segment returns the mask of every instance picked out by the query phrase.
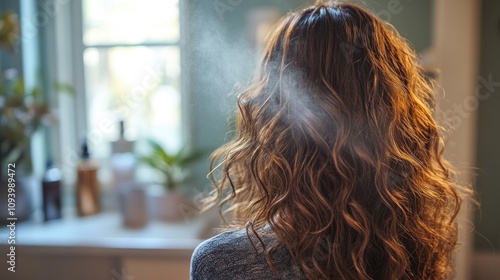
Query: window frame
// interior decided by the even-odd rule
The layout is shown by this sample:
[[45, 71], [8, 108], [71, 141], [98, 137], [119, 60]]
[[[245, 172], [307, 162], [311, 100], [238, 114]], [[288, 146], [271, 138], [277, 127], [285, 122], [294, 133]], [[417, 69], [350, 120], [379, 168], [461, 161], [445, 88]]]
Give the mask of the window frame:
[[52, 3], [56, 6], [54, 14], [47, 26], [43, 26], [46, 38], [54, 38], [54, 40], [47, 40], [43, 47], [48, 59], [41, 68], [54, 74], [54, 80], [71, 85], [74, 89], [74, 96], [60, 95], [54, 94], [51, 103], [58, 108], [61, 119], [51, 132], [50, 138], [55, 139], [47, 144], [53, 152], [52, 156], [60, 166], [67, 179], [68, 191], [72, 188], [68, 186], [75, 182], [75, 172], [78, 159], [80, 142], [93, 131], [88, 131], [85, 77], [84, 52], [87, 48], [103, 48], [143, 46], [148, 47], [159, 47], [178, 46], [180, 53], [180, 80], [181, 140], [187, 147], [191, 149], [192, 121], [188, 108], [191, 101], [188, 79], [189, 70], [186, 66], [189, 55], [185, 53], [187, 42], [185, 34], [188, 17], [187, 9], [189, 1], [179, 0], [179, 41], [147, 42], [135, 44], [122, 43], [118, 44], [97, 44], [85, 45], [83, 39], [83, 0], [44, 0]]

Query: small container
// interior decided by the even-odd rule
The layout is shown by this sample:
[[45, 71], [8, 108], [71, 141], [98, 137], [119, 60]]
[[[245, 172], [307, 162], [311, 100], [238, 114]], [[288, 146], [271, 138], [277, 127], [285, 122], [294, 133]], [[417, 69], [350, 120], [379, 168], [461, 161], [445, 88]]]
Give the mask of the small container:
[[49, 160], [47, 163], [47, 168], [43, 178], [42, 185], [43, 207], [44, 221], [48, 221], [61, 218], [62, 217], [61, 204], [61, 173], [59, 169]]
[[137, 185], [132, 187], [124, 188], [120, 193], [120, 206], [122, 214], [123, 220], [123, 226], [129, 228], [142, 228], [147, 224], [148, 220], [147, 210], [146, 195], [145, 189]]

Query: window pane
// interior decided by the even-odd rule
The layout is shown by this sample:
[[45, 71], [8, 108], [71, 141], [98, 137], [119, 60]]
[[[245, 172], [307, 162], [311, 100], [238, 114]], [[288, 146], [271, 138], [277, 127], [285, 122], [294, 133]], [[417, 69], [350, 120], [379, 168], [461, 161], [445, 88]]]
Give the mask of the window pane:
[[125, 137], [129, 139], [151, 137], [162, 141], [169, 150], [175, 150], [181, 148], [180, 91], [180, 55], [178, 46], [162, 47], [142, 47], [87, 48], [84, 53], [87, 107], [88, 129], [89, 141], [97, 158], [105, 158], [110, 155], [110, 148], [107, 142], [116, 140], [118, 133], [117, 122], [123, 118], [127, 129]]
[[83, 6], [84, 44], [88, 45], [103, 44], [125, 44], [147, 42], [177, 42], [179, 39], [179, 13], [178, 0], [83, 0]]

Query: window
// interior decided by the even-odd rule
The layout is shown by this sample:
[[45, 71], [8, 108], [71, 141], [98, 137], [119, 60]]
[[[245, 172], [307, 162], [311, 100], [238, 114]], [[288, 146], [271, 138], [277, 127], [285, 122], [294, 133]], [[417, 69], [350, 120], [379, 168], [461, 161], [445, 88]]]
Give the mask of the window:
[[111, 154], [110, 146], [104, 143], [116, 140], [119, 134], [118, 122], [124, 119], [126, 128], [125, 137], [132, 141], [140, 138], [154, 138], [163, 143], [168, 149], [175, 150], [182, 146], [181, 120], [180, 67], [180, 51], [179, 4], [178, 0], [82, 0], [83, 42], [83, 61], [85, 84], [85, 95], [87, 131], [99, 131], [103, 140], [97, 144], [90, 142], [94, 157], [104, 159]]

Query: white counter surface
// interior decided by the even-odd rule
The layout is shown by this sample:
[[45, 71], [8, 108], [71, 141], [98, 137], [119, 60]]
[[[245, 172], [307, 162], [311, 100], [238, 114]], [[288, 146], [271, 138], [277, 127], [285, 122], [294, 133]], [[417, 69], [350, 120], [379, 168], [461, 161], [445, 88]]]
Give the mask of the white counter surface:
[[[29, 221], [16, 224], [16, 250], [33, 254], [62, 254], [111, 255], [120, 254], [148, 256], [170, 256], [189, 255], [202, 240], [210, 236], [211, 230], [210, 215], [202, 215], [188, 222], [171, 223], [156, 221], [150, 221], [144, 228], [136, 229], [123, 228], [120, 215], [116, 213], [106, 213], [82, 218], [75, 217], [52, 221], [45, 223]], [[7, 244], [9, 230], [5, 225], [0, 231], [0, 247], [11, 246]]]

